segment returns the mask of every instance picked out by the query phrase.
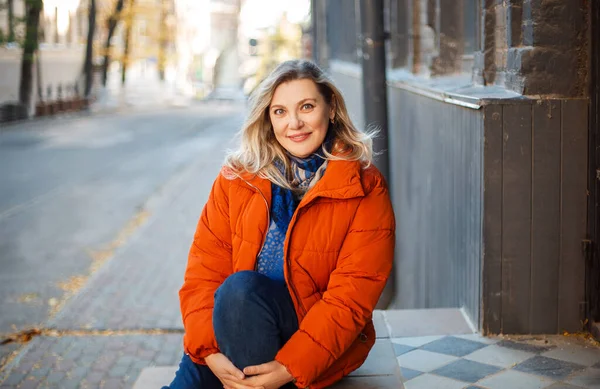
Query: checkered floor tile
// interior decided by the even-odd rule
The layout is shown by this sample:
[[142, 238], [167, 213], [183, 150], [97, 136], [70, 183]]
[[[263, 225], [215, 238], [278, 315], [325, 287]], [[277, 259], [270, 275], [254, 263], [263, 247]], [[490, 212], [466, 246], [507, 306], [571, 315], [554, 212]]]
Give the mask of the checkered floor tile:
[[473, 335], [392, 338], [395, 353], [407, 389], [455, 389], [600, 389], [600, 348], [582, 339], [574, 339], [566, 341], [562, 338], [539, 339], [533, 338], [507, 339], [485, 338], [473, 333]]

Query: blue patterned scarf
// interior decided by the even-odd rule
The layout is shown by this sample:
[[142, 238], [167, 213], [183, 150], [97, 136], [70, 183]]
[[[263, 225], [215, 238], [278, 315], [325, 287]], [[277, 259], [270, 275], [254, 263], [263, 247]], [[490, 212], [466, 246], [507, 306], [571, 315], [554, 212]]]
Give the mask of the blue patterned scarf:
[[[317, 183], [324, 173], [327, 165], [321, 146], [318, 151], [307, 158], [299, 158], [289, 155], [290, 166], [287, 172], [283, 161], [275, 161], [275, 165], [288, 181], [293, 189], [287, 189], [271, 183], [272, 199], [270, 212], [271, 222], [262, 248], [257, 259], [257, 271], [277, 281], [285, 282], [284, 271], [284, 243], [286, 234], [293, 215], [305, 193]], [[327, 150], [331, 150], [332, 141], [329, 135], [334, 132], [330, 130], [325, 140], [325, 146]]]
[[[279, 168], [280, 172], [288, 179], [291, 185], [296, 190], [291, 190], [284, 188], [272, 183], [272, 199], [271, 216], [278, 228], [285, 235], [293, 215], [303, 196], [320, 178], [324, 172], [324, 169], [320, 169], [326, 160], [321, 146], [317, 151], [307, 158], [298, 158], [288, 154], [291, 164], [291, 172], [285, 172], [284, 164], [280, 161], [276, 161], [275, 165]], [[325, 140], [325, 147], [329, 152], [333, 143], [332, 131], [329, 131]]]

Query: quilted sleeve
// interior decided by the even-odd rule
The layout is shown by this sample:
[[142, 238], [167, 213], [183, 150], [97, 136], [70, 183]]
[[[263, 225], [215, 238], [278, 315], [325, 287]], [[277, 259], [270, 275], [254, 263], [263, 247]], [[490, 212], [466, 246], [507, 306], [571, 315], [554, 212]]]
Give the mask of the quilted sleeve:
[[220, 175], [214, 183], [208, 200], [201, 214], [190, 250], [184, 278], [184, 283], [179, 293], [181, 309], [185, 331], [185, 336], [186, 353], [197, 363], [204, 363], [204, 357], [219, 351], [215, 338], [212, 323], [212, 317], [214, 302], [214, 294], [216, 290], [232, 272], [232, 259], [231, 234], [229, 218], [228, 185], [228, 180]]

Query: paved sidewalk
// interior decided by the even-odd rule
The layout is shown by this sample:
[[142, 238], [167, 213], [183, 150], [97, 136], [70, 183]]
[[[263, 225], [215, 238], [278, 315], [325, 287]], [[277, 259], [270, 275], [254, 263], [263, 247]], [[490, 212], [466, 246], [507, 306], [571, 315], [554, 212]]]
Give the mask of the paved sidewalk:
[[223, 159], [223, 150], [232, 146], [231, 141], [243, 118], [237, 112], [216, 125], [213, 131], [188, 146], [198, 149], [198, 160], [172, 177], [143, 205], [148, 214], [145, 224], [141, 226], [100, 270], [96, 271], [79, 293], [70, 299], [59, 313], [45, 324], [42, 334], [25, 345], [13, 343], [0, 346], [0, 357], [7, 356], [17, 348], [16, 357], [10, 358], [5, 366], [0, 365], [0, 388], [130, 388], [142, 369], [148, 366], [177, 364], [182, 356], [182, 327], [177, 293], [182, 283], [187, 256], [198, 218]]
[[12, 370], [0, 388], [19, 388], [23, 389], [44, 388], [69, 389], [122, 388], [131, 388], [143, 368], [155, 365], [176, 365], [181, 358], [181, 334], [153, 335], [45, 336], [35, 338], [21, 353], [15, 362]]
[[145, 66], [141, 63], [133, 63], [127, 73], [127, 81], [125, 85], [121, 85], [121, 74], [119, 69], [111, 69], [106, 87], [98, 86], [94, 91], [96, 99], [90, 110], [95, 113], [100, 112], [124, 111], [144, 109], [154, 109], [168, 107], [185, 107], [193, 103], [194, 97], [189, 84], [185, 87], [178, 85], [172, 80], [167, 79], [160, 81], [157, 69], [151, 66]]

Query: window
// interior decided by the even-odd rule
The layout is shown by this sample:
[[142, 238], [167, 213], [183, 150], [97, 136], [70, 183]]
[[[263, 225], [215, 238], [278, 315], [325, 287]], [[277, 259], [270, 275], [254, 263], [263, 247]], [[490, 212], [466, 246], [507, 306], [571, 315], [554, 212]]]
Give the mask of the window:
[[409, 33], [409, 8], [406, 0], [387, 0], [385, 3], [385, 15], [386, 31], [389, 31], [390, 37], [387, 46], [388, 65], [392, 68], [401, 68], [407, 66]]
[[476, 0], [463, 0], [463, 27], [464, 45], [463, 54], [470, 55], [479, 50], [479, 5], [480, 1]]
[[[384, 30], [390, 34], [386, 44], [387, 67], [391, 69], [406, 68], [413, 72], [434, 75], [452, 74], [459, 72], [471, 72], [474, 53], [480, 50], [480, 0], [384, 0]], [[360, 53], [358, 0], [326, 0], [326, 26], [329, 58], [356, 63], [359, 63]], [[514, 2], [523, 0], [510, 0]]]
[[349, 62], [358, 63], [358, 58], [357, 54], [358, 46], [356, 7], [355, 1], [343, 0], [327, 0], [326, 9], [326, 19], [327, 39], [329, 46], [330, 58]]

